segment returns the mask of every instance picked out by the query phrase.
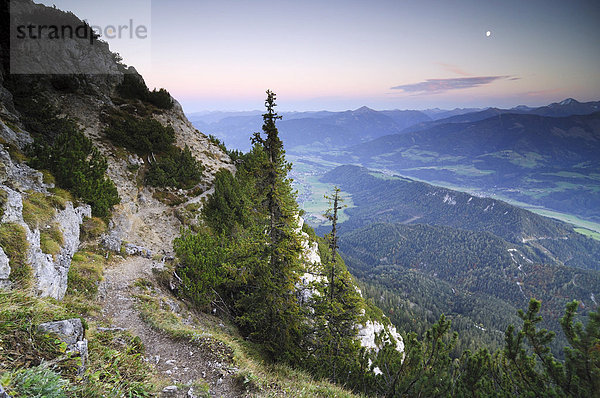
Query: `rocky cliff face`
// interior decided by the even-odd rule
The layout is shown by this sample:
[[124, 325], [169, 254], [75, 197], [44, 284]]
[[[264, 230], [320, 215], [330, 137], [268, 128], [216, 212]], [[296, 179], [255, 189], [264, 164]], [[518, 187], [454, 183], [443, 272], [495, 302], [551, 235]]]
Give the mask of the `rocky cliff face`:
[[[320, 256], [317, 242], [312, 241], [307, 233], [301, 231], [304, 221], [301, 217], [298, 221], [299, 227], [298, 231], [301, 233], [303, 251], [302, 255], [305, 268], [303, 275], [301, 275], [297, 288], [303, 302], [307, 304], [312, 296], [319, 293], [315, 288], [316, 284], [328, 283], [327, 273]], [[394, 344], [398, 352], [404, 352], [404, 343], [402, 337], [391, 323], [388, 318], [384, 316], [383, 319], [371, 319], [363, 309], [362, 314], [359, 324], [355, 325], [357, 332], [357, 339], [361, 346], [370, 351], [376, 353], [387, 343]], [[363, 293], [355, 286], [361, 297]], [[380, 373], [379, 369], [375, 368], [374, 373]]]
[[[80, 227], [85, 217], [91, 217], [91, 208], [87, 205], [73, 206], [72, 202], [66, 202], [63, 209], [57, 209], [52, 216], [41, 225], [31, 226], [25, 220], [28, 215], [23, 213], [23, 200], [35, 193], [40, 194], [44, 197], [52, 196], [48, 189], [53, 188], [53, 184], [45, 184], [41, 173], [24, 164], [13, 161], [9, 153], [4, 147], [0, 147], [0, 190], [3, 194], [2, 212], [1, 223], [18, 225], [25, 231], [26, 241], [26, 265], [32, 269], [33, 277], [33, 287], [36, 293], [42, 296], [49, 296], [60, 300], [64, 297], [67, 287], [67, 275], [73, 255], [79, 247], [79, 239]], [[51, 228], [54, 224], [62, 236], [62, 240], [59, 253], [51, 254], [44, 253], [41, 246], [41, 230]], [[0, 138], [8, 145], [19, 145], [19, 140], [15, 137], [22, 137], [22, 142], [28, 142], [23, 131], [16, 132], [0, 120]], [[9, 287], [11, 283], [11, 261], [2, 249], [0, 256], [0, 286]]]
[[[235, 168], [226, 154], [191, 125], [176, 100], [171, 110], [152, 111], [152, 117], [163, 125], [174, 127], [176, 145], [182, 148], [187, 145], [196, 159], [204, 166], [204, 178], [200, 185], [189, 191], [169, 189], [162, 193], [179, 197], [177, 204], [166, 204], [155, 189], [140, 183], [143, 177], [139, 174], [149, 160], [115, 147], [105, 136], [106, 125], [104, 116], [113, 110], [119, 110], [124, 106], [115, 100], [117, 87], [123, 80], [124, 73], [136, 73], [134, 69], [119, 64], [114, 54], [103, 44], [82, 49], [82, 43], [68, 42], [61, 48], [51, 48], [51, 54], [42, 54], [48, 48], [39, 48], [30, 62], [40, 64], [49, 58], [62, 68], [70, 68], [98, 66], [106, 70], [105, 74], [69, 76], [70, 90], [56, 89], [55, 76], [19, 76], [20, 85], [35, 84], [38, 90], [43, 90], [45, 98], [65, 115], [76, 120], [82, 130], [108, 159], [108, 174], [117, 187], [122, 202], [114, 208], [108, 231], [101, 241], [109, 250], [148, 257], [171, 252], [173, 239], [178, 236], [182, 226], [181, 213], [191, 205], [201, 205], [204, 198], [212, 193], [211, 185], [217, 171], [224, 168], [234, 172]], [[2, 223], [15, 224], [25, 229], [27, 244], [27, 264], [33, 271], [33, 284], [37, 294], [61, 299], [65, 293], [70, 262], [79, 245], [80, 226], [85, 218], [91, 216], [90, 207], [67, 202], [41, 225], [31, 226], [23, 212], [23, 204], [32, 193], [51, 196], [51, 184], [44, 183], [42, 174], [10, 156], [9, 148], [22, 149], [33, 141], [13, 103], [11, 92], [4, 87], [4, 73], [0, 70], [0, 132], [5, 148], [0, 148], [0, 188], [4, 193]], [[377, 352], [383, 342], [395, 342], [398, 350], [403, 351], [403, 340], [386, 318], [379, 320], [363, 315], [361, 323], [357, 325], [358, 339], [363, 347]], [[297, 289], [306, 301], [316, 292], [312, 287], [314, 283], [326, 282], [317, 243], [310, 241], [308, 235], [303, 234], [304, 255], [306, 270]], [[43, 230], [56, 226], [62, 235], [61, 249], [54, 253], [44, 253], [41, 242]], [[0, 248], [0, 287], [10, 285], [11, 260], [5, 251]], [[36, 8], [50, 12], [49, 8], [25, 0], [24, 13]]]

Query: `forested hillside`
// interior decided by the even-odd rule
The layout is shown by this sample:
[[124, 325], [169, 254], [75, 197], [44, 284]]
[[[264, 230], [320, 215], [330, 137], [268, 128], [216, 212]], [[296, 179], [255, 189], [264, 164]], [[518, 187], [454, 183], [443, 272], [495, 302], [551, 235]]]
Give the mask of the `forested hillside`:
[[[541, 311], [545, 319], [544, 326], [556, 331], [560, 330], [558, 320], [566, 303], [573, 299], [588, 304], [580, 310], [585, 314], [588, 308], [595, 308], [594, 293], [598, 295], [600, 272], [536, 262], [527, 257], [521, 248], [491, 234], [463, 230], [440, 226], [391, 224], [374, 224], [340, 235], [340, 247], [352, 272], [368, 286], [368, 293], [384, 311], [391, 311], [391, 320], [407, 330], [421, 332], [442, 313], [450, 317], [456, 330], [460, 331], [461, 340], [456, 353], [461, 353], [464, 348], [476, 349], [480, 345], [495, 347], [503, 341], [503, 332], [508, 324], [513, 323], [517, 308], [524, 308], [531, 297], [543, 299]], [[566, 342], [561, 336], [553, 347], [558, 354]]]
[[558, 264], [581, 268], [596, 270], [600, 270], [600, 242], [594, 240], [576, 233], [571, 225], [540, 216], [528, 211], [491, 198], [482, 198], [465, 193], [434, 186], [409, 179], [388, 176], [355, 166], [341, 166], [326, 174], [321, 180], [337, 184], [346, 192], [351, 194], [355, 207], [345, 210], [350, 217], [349, 222], [343, 224], [342, 229], [347, 231], [368, 225], [375, 222], [398, 223], [414, 223], [446, 226], [473, 231], [488, 232], [516, 245], [521, 245], [526, 255], [535, 261]]
[[[589, 253], [598, 253], [598, 242], [575, 233], [571, 226], [489, 198], [481, 198], [403, 178], [389, 176], [354, 166], [341, 166], [326, 174], [323, 180], [334, 183], [352, 197], [353, 207], [346, 209], [349, 220], [340, 225], [340, 247], [349, 269], [359, 278], [365, 290], [401, 329], [423, 333], [443, 312], [453, 320], [453, 326], [459, 333], [459, 339], [453, 355], [460, 355], [465, 348], [475, 349], [481, 346], [502, 347], [506, 326], [515, 321], [516, 309], [523, 308], [531, 297], [544, 299], [540, 310], [544, 316], [544, 326], [560, 332], [558, 320], [566, 303], [574, 299], [581, 301], [583, 314], [597, 306], [595, 297], [599, 295], [600, 280], [597, 257]], [[567, 340], [559, 336], [552, 347], [558, 356]]]
[[[341, 224], [338, 236], [337, 211], [345, 207], [338, 202], [339, 189], [334, 190], [332, 206], [326, 217], [334, 223], [327, 238], [332, 255], [328, 257], [326, 247], [320, 246], [321, 258], [329, 259], [324, 273], [314, 279], [318, 293], [308, 297], [309, 312], [303, 312], [289, 293], [298, 272], [298, 254], [291, 220], [296, 208], [286, 175], [289, 170], [275, 126], [274, 97], [269, 91], [263, 128], [265, 139], [258, 132], [253, 136], [254, 149], [247, 154], [231, 153], [239, 165], [235, 177], [227, 171], [217, 176], [215, 191], [201, 213], [207, 226], [186, 234], [175, 244], [182, 263], [184, 294], [201, 305], [207, 299], [225, 306], [248, 337], [262, 345], [272, 357], [296, 362], [336, 382], [345, 374], [344, 384], [366, 394], [393, 397], [534, 394], [575, 396], [594, 392], [598, 358], [590, 349], [598, 343], [598, 314], [591, 312], [587, 328], [572, 326], [578, 302], [557, 300], [559, 308], [567, 303], [567, 311], [560, 324], [566, 336], [556, 340], [545, 330], [540, 330], [540, 302], [529, 299], [522, 289], [524, 275], [533, 270], [535, 282], [530, 284], [541, 293], [572, 294], [568, 282], [553, 278], [585, 275], [585, 283], [593, 289], [599, 284], [597, 272], [565, 267], [558, 259], [542, 268], [572, 270], [572, 274], [558, 272], [538, 284], [539, 271], [523, 264], [536, 264], [526, 256], [537, 254], [524, 244], [524, 233], [569, 233], [569, 227], [513, 210], [521, 228], [511, 234], [508, 228], [502, 231], [514, 242], [481, 230], [488, 223], [501, 226], [493, 211], [496, 206], [506, 214], [512, 209], [508, 205], [469, 197], [465, 202], [475, 209], [466, 216], [471, 225], [479, 214], [492, 215], [469, 230], [440, 225], [371, 224], [374, 218], [358, 217], [366, 214], [387, 217], [387, 213], [411, 217], [405, 222], [443, 214], [432, 201], [421, 200], [427, 207], [415, 217], [419, 194], [437, 197], [438, 206], [457, 206], [456, 192], [432, 191], [434, 187], [408, 180], [389, 178], [355, 167], [341, 167], [326, 175], [355, 197], [363, 194], [349, 211], [350, 220]], [[353, 317], [374, 309], [361, 306], [359, 297], [351, 286], [352, 280], [338, 260], [336, 250], [338, 237], [352, 271], [361, 278], [363, 287], [405, 331], [415, 330], [404, 337], [404, 351], [400, 357], [395, 340], [385, 342], [375, 355], [366, 356], [351, 343]], [[550, 352], [551, 347], [574, 345], [577, 338], [588, 342], [566, 353], [566, 369]], [[414, 191], [412, 206], [398, 206], [403, 186], [409, 184]], [[461, 335], [451, 333], [451, 322], [443, 313], [454, 320]], [[589, 370], [579, 368], [588, 358], [595, 364]], [[371, 184], [370, 189], [352, 182], [354, 178]], [[558, 315], [545, 309], [543, 313], [555, 321]], [[538, 357], [528, 356], [526, 344], [531, 346]], [[340, 183], [336, 178], [336, 171], [347, 179]], [[516, 308], [525, 307], [530, 302], [526, 313]], [[441, 221], [450, 221], [454, 217], [441, 217]], [[511, 326], [523, 322], [523, 328]], [[306, 228], [307, 236], [315, 234]]]

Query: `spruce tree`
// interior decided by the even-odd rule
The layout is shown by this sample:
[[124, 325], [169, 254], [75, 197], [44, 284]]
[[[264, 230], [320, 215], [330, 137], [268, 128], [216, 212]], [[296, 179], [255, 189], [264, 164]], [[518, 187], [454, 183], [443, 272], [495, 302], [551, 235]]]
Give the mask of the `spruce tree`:
[[265, 199], [261, 205], [266, 216], [266, 225], [269, 239], [264, 253], [268, 266], [260, 265], [255, 272], [256, 288], [249, 294], [247, 302], [255, 306], [250, 313], [244, 314], [244, 321], [252, 325], [251, 336], [262, 342], [273, 357], [284, 356], [290, 358], [294, 356], [294, 347], [301, 338], [301, 330], [303, 323], [300, 307], [295, 292], [295, 285], [299, 279], [301, 247], [298, 226], [298, 208], [288, 175], [292, 165], [285, 160], [285, 152], [275, 122], [282, 118], [275, 112], [276, 102], [276, 95], [268, 89], [265, 104], [267, 111], [263, 116], [263, 128], [264, 137], [259, 133], [255, 133], [251, 142], [263, 151], [266, 156], [260, 172], [257, 176], [258, 196]]
[[323, 276], [327, 278], [317, 284], [318, 294], [313, 295], [311, 306], [314, 310], [312, 317], [312, 345], [306, 350], [312, 353], [307, 366], [318, 376], [326, 377], [334, 383], [340, 382], [349, 385], [356, 385], [361, 373], [359, 363], [362, 356], [360, 352], [360, 345], [356, 339], [357, 331], [356, 326], [359, 322], [361, 298], [337, 250], [337, 233], [338, 211], [344, 207], [341, 203], [340, 190], [336, 187], [333, 194], [325, 197], [330, 200], [330, 207], [325, 215], [332, 223], [332, 232], [327, 236], [328, 244], [326, 250], [324, 243], [320, 250], [320, 255], [324, 268]]
[[329, 236], [329, 247], [331, 252], [331, 256], [329, 278], [330, 289], [329, 293], [331, 303], [334, 299], [335, 273], [335, 267], [338, 245], [337, 229], [338, 215], [338, 210], [341, 210], [347, 206], [339, 204], [344, 201], [339, 195], [341, 191], [337, 186], [334, 188], [334, 192], [332, 196], [325, 195], [325, 198], [328, 199], [331, 207], [326, 211], [325, 217], [331, 221], [332, 225], [332, 230]]

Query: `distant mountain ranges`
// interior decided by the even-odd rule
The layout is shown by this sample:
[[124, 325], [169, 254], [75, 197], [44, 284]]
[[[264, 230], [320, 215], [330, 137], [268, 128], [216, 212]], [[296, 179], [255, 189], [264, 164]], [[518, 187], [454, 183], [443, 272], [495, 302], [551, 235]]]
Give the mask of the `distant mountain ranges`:
[[[570, 98], [560, 102], [537, 108], [521, 106], [510, 109], [499, 108], [410, 111], [376, 111], [366, 107], [344, 112], [307, 112], [285, 113], [278, 127], [288, 153], [301, 157], [310, 155], [313, 162], [315, 156], [330, 164], [359, 164], [370, 168], [390, 170], [399, 174], [431, 182], [489, 191], [519, 201], [581, 216], [594, 221], [600, 221], [600, 101], [583, 103]], [[260, 130], [262, 122], [260, 111], [240, 115], [218, 114], [192, 115], [191, 119], [200, 130], [223, 139], [229, 147], [248, 150], [250, 132]]]
[[[529, 114], [550, 117], [556, 117], [576, 115], [585, 115], [600, 111], [600, 101], [583, 103], [570, 98], [560, 102], [537, 108], [533, 108], [521, 105], [511, 109], [487, 108], [457, 108], [453, 110], [430, 109], [424, 110], [389, 110], [377, 111], [364, 106], [355, 110], [339, 112], [320, 111], [310, 112], [282, 112], [283, 119], [278, 127], [288, 149], [329, 139], [336, 148], [347, 147], [376, 138], [391, 134], [398, 134], [425, 129], [439, 124], [475, 122], [503, 114]], [[257, 110], [240, 112], [197, 112], [186, 114], [196, 127], [202, 131], [223, 138], [229, 147], [237, 149], [249, 149], [249, 134], [260, 129], [262, 122], [262, 112]]]

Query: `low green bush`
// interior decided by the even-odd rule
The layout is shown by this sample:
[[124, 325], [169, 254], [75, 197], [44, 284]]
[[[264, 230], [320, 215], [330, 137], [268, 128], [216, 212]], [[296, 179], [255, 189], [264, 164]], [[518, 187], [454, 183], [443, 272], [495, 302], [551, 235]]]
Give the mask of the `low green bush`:
[[51, 170], [59, 186], [70, 191], [85, 202], [91, 205], [93, 216], [108, 217], [114, 205], [120, 202], [116, 186], [106, 175], [108, 165], [106, 159], [93, 144], [91, 140], [75, 127], [71, 125], [69, 129], [65, 130], [50, 144], [43, 140], [37, 140], [29, 149], [31, 159], [29, 163], [34, 168]]
[[171, 150], [161, 157], [155, 162], [151, 163], [146, 178], [146, 184], [156, 187], [164, 187], [168, 186], [183, 189], [190, 189], [200, 182], [202, 177], [203, 166], [194, 158], [187, 144], [183, 150], [173, 146]]
[[207, 309], [215, 298], [216, 289], [226, 280], [226, 271], [222, 263], [226, 262], [229, 249], [226, 242], [220, 237], [212, 235], [207, 229], [194, 234], [187, 232], [174, 241], [174, 247], [178, 257], [181, 261], [178, 272], [183, 282], [183, 294], [197, 306], [202, 309]]
[[124, 75], [122, 83], [117, 88], [117, 92], [122, 98], [129, 99], [137, 99], [151, 104], [160, 109], [171, 109], [174, 104], [170, 94], [169, 94], [167, 90], [163, 89], [150, 91], [141, 77], [130, 73]]
[[123, 147], [142, 156], [146, 156], [152, 153], [161, 153], [169, 150], [176, 139], [174, 129], [170, 126], [162, 126], [157, 120], [150, 118], [138, 118], [123, 111], [112, 111], [107, 118], [108, 127], [105, 131], [106, 136], [116, 145]]
[[211, 134], [209, 134], [208, 137], [209, 142], [210, 142], [218, 147], [225, 153], [229, 152], [228, 151], [228, 149], [226, 147], [224, 142], [222, 141], [217, 137]]

